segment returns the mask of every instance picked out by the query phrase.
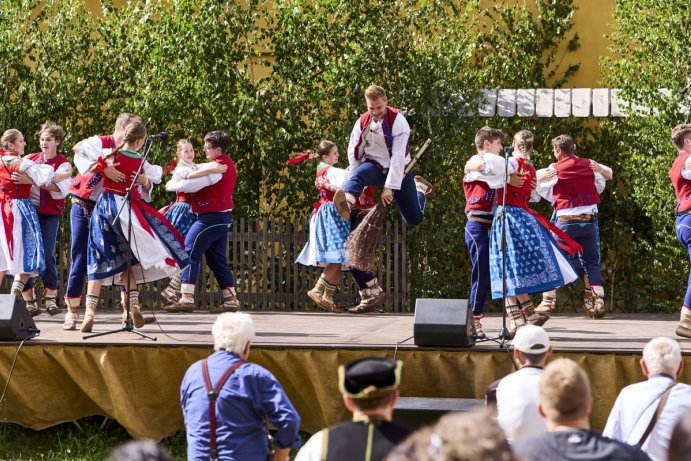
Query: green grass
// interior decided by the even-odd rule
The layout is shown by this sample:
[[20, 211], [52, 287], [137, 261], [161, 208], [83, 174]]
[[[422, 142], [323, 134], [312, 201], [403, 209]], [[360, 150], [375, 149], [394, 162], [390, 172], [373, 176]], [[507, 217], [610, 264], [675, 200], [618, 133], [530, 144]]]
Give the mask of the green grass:
[[[105, 420], [104, 417], [97, 416], [78, 420], [78, 425], [74, 423], [65, 423], [40, 431], [36, 431], [14, 424], [0, 423], [0, 461], [93, 461], [106, 460], [112, 450], [119, 445], [131, 439], [125, 429], [113, 420]], [[186, 460], [186, 443], [184, 431], [180, 431], [172, 436], [160, 441], [171, 453], [176, 460]], [[309, 438], [309, 434], [300, 432], [303, 443]], [[296, 455], [297, 449], [291, 452], [291, 460]]]
[[[120, 444], [131, 439], [125, 429], [116, 422], [111, 420], [104, 422], [104, 418], [96, 416], [79, 420], [77, 425], [73, 423], [65, 423], [40, 431], [36, 431], [13, 424], [0, 424], [0, 460], [15, 461], [88, 461], [106, 460], [111, 451]], [[186, 460], [186, 448], [184, 432], [179, 432], [161, 442], [172, 454], [176, 460]]]

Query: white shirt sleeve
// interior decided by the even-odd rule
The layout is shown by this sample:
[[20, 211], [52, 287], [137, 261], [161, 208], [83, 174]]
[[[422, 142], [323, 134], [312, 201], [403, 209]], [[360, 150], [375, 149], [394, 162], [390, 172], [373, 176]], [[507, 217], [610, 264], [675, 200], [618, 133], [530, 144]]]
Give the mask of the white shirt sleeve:
[[86, 174], [93, 164], [97, 162], [99, 157], [103, 157], [111, 153], [113, 149], [103, 149], [101, 139], [97, 136], [93, 136], [80, 142], [78, 151], [74, 154], [74, 164], [80, 174]]
[[187, 179], [188, 175], [192, 172], [199, 168], [197, 167], [199, 166], [193, 167], [185, 163], [179, 163], [175, 168], [173, 172], [172, 179], [177, 180], [183, 180]]
[[[348, 154], [349, 165], [348, 170], [352, 173], [363, 161], [355, 159], [355, 150], [362, 136], [362, 131], [360, 125], [360, 119], [358, 118], [355, 123], [351, 133], [347, 152]], [[362, 146], [359, 147], [362, 149]]]
[[[60, 190], [58, 191], [50, 191], [50, 194], [53, 199], [58, 200], [63, 199], [67, 196], [69, 192], [70, 178], [67, 178], [62, 181], [55, 183]], [[57, 168], [56, 173], [61, 173], [66, 172], [71, 170], [71, 166], [67, 163], [63, 163]]]
[[684, 179], [691, 180], [691, 170], [686, 170], [682, 168], [681, 173], [681, 175]]
[[320, 431], [313, 435], [300, 449], [294, 460], [296, 461], [321, 461], [322, 449], [323, 445], [324, 431]]
[[[535, 190], [540, 196], [551, 203], [554, 201], [553, 194], [553, 189], [556, 184], [558, 180], [558, 176], [555, 175], [553, 178], [543, 180], [538, 182]], [[542, 169], [537, 171], [538, 177], [541, 172], [554, 168], [550, 165], [548, 168]]]
[[619, 396], [617, 398], [607, 420], [605, 427], [602, 434], [607, 437], [620, 441], [624, 442], [624, 435], [621, 430], [619, 410], [621, 402]]
[[395, 190], [400, 190], [405, 173], [406, 159], [406, 151], [408, 147], [408, 142], [410, 134], [410, 128], [408, 123], [404, 116], [399, 113], [396, 117], [392, 128], [391, 128], [393, 140], [388, 174], [385, 182], [384, 187]]
[[166, 191], [176, 192], [193, 193], [212, 185], [220, 181], [222, 177], [222, 173], [215, 173], [197, 178], [181, 180], [171, 179], [166, 185]]
[[342, 188], [347, 178], [347, 174], [346, 170], [332, 166], [327, 169], [325, 175], [329, 182], [331, 186], [334, 186], [338, 188]]
[[[595, 172], [595, 186], [598, 193], [599, 194], [600, 194], [604, 191], [606, 184], [606, 178], [599, 172]], [[608, 174], [612, 176], [612, 171], [609, 167], [600, 164], [601, 168], [607, 170]]]
[[[485, 182], [493, 189], [497, 189], [503, 187], [504, 183], [506, 167], [505, 159], [495, 154], [485, 153], [482, 158], [485, 164], [484, 168], [482, 172], [474, 171], [467, 174], [463, 180], [467, 182], [476, 181], [481, 181]], [[512, 161], [509, 161], [508, 174], [512, 174], [515, 170], [515, 162], [512, 166]]]
[[19, 171], [25, 173], [29, 176], [36, 186], [40, 187], [51, 184], [55, 175], [55, 171], [51, 165], [43, 164], [38, 164], [28, 159], [25, 158], [21, 160]]

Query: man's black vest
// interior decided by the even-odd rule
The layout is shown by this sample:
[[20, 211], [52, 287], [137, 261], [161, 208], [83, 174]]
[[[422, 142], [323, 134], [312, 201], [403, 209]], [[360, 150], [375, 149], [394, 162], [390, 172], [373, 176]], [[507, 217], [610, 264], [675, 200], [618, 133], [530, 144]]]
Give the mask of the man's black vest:
[[324, 442], [326, 445], [323, 452], [326, 455], [321, 458], [325, 461], [380, 461], [398, 444], [411, 434], [412, 430], [404, 426], [391, 422], [379, 420], [370, 420], [368, 421], [350, 421], [339, 424], [328, 429]]

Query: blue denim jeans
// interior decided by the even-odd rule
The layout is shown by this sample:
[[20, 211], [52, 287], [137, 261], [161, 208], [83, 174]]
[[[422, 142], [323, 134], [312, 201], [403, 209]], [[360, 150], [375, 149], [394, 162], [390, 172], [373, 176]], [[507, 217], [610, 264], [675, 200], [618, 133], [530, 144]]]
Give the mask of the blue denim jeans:
[[600, 265], [600, 252], [599, 227], [597, 218], [590, 222], [561, 222], [557, 221], [556, 225], [575, 241], [582, 246], [583, 252], [575, 255], [568, 255], [571, 263], [579, 275], [587, 274], [590, 285], [604, 286]]
[[[38, 215], [42, 236], [45, 261], [45, 271], [42, 276], [44, 289], [56, 290], [58, 286], [56, 260], [55, 250], [61, 215], [38, 214]], [[33, 289], [35, 279], [31, 278], [25, 286], [25, 290]]]
[[212, 271], [221, 289], [235, 287], [235, 280], [228, 263], [228, 230], [232, 225], [233, 219], [232, 212], [211, 212], [199, 214], [197, 220], [190, 229], [185, 239], [185, 248], [190, 257], [190, 264], [182, 272], [180, 280], [184, 283], [196, 284], [200, 268], [202, 256], [206, 257], [207, 264]]
[[470, 283], [470, 291], [469, 302], [475, 316], [479, 316], [483, 314], [487, 297], [490, 293], [491, 289], [490, 268], [490, 225], [475, 221], [468, 220], [465, 229], [465, 242], [469, 252], [471, 266]]
[[[394, 191], [394, 199], [405, 222], [411, 226], [417, 226], [422, 222], [426, 201], [426, 196], [422, 193], [417, 191], [412, 173], [408, 173], [403, 179], [400, 190]], [[366, 186], [375, 186], [379, 187], [384, 186], [387, 174], [377, 165], [370, 161], [365, 161], [357, 167], [350, 178], [343, 187], [344, 192], [351, 194], [355, 197], [359, 197]]]

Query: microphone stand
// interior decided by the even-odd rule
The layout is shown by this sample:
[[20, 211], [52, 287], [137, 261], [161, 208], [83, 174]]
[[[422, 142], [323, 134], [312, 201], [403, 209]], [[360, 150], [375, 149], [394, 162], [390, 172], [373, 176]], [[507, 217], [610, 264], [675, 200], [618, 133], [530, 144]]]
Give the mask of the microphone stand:
[[153, 341], [157, 341], [156, 337], [134, 330], [131, 315], [129, 296], [131, 285], [131, 279], [132, 257], [133, 257], [131, 239], [132, 241], [132, 202], [131, 202], [133, 190], [137, 185], [137, 181], [141, 174], [145, 163], [157, 138], [151, 136], [147, 140], [145, 153], [141, 163], [132, 180], [131, 184], [127, 189], [125, 195], [125, 199], [118, 212], [111, 222], [111, 226], [115, 226], [126, 205], [128, 208], [128, 220], [127, 240], [128, 244], [127, 251], [127, 261], [126, 268], [127, 280], [126, 284], [127, 288], [127, 293], [125, 305], [126, 319], [121, 328], [109, 331], [92, 334], [83, 336], [83, 339], [87, 339], [122, 332], [130, 332]]
[[507, 314], [506, 310], [507, 290], [506, 259], [507, 248], [506, 239], [506, 198], [508, 193], [507, 189], [508, 185], [508, 168], [509, 160], [514, 148], [509, 146], [504, 148], [505, 165], [503, 185], [502, 210], [498, 217], [501, 221], [500, 245], [502, 257], [502, 326], [497, 336], [492, 338], [487, 338], [481, 339], [476, 342], [482, 342], [491, 341], [497, 343], [501, 349], [507, 348], [507, 353], [509, 350], [506, 344], [512, 337], [507, 328]]

